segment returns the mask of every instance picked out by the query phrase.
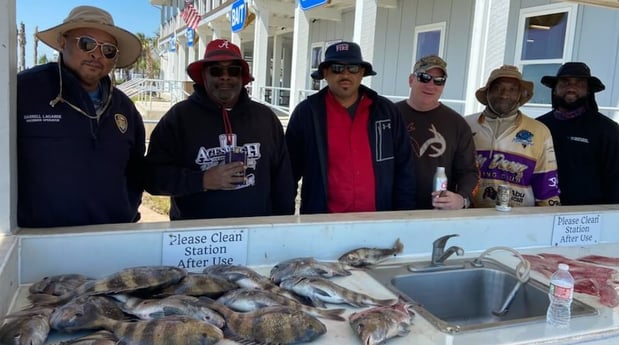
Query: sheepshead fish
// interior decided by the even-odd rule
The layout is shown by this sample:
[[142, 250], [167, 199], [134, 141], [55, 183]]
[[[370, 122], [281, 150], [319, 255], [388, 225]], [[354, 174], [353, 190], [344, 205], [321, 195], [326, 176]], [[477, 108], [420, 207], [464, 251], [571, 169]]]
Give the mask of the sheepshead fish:
[[219, 276], [229, 281], [234, 283], [241, 288], [260, 289], [273, 292], [301, 302], [298, 297], [289, 291], [281, 288], [266, 277], [260, 274], [248, 267], [237, 265], [221, 265], [213, 265], [204, 269], [203, 273]]
[[101, 325], [94, 323], [83, 323], [83, 318], [76, 317], [76, 315], [81, 315], [85, 313], [94, 313], [93, 318], [99, 315], [117, 320], [125, 320], [127, 317], [114, 300], [106, 296], [95, 296], [83, 295], [75, 298], [65, 304], [54, 309], [50, 317], [50, 325], [52, 329], [63, 332], [73, 332], [81, 330], [101, 329]]
[[392, 248], [369, 248], [365, 247], [356, 249], [348, 252], [339, 257], [338, 261], [344, 264], [355, 267], [363, 267], [373, 265], [383, 261], [392, 256], [402, 253], [404, 247], [398, 238]]
[[361, 340], [364, 345], [376, 345], [396, 336], [404, 336], [410, 332], [410, 328], [414, 314], [410, 305], [402, 301], [391, 306], [374, 307], [358, 312], [352, 313], [349, 317], [349, 324], [353, 330]]
[[187, 271], [181, 268], [170, 266], [141, 266], [137, 267], [127, 268], [99, 279], [86, 282], [76, 289], [61, 296], [55, 296], [43, 294], [32, 294], [28, 297], [34, 304], [43, 305], [58, 305], [72, 299], [73, 297], [85, 294], [92, 295], [133, 292], [160, 289], [166, 286], [177, 283], [187, 275]]
[[300, 310], [286, 306], [271, 306], [244, 313], [238, 313], [233, 311], [227, 307], [207, 297], [199, 298], [207, 301], [210, 307], [224, 316], [226, 323], [226, 331], [234, 338], [245, 343], [248, 341], [263, 344], [294, 344], [304, 342], [309, 342], [314, 340], [326, 332], [326, 326], [316, 318]]
[[46, 294], [60, 296], [76, 289], [85, 282], [93, 279], [84, 275], [78, 274], [62, 274], [42, 278], [42, 279], [32, 284], [29, 288], [29, 292], [32, 294]]
[[53, 310], [51, 307], [32, 307], [5, 316], [4, 318], [9, 320], [0, 327], [0, 344], [5, 345], [43, 345], [47, 339], [50, 329], [49, 318]]
[[117, 337], [111, 332], [106, 330], [99, 330], [97, 332], [80, 337], [72, 339], [58, 343], [58, 345], [119, 345], [119, 341]]
[[207, 305], [196, 297], [183, 295], [174, 295], [159, 299], [142, 299], [125, 295], [113, 295], [118, 301], [122, 302], [121, 309], [127, 313], [135, 316], [143, 320], [159, 319], [166, 316], [177, 315], [184, 315], [202, 321], [210, 323], [220, 328], [224, 326], [224, 319], [217, 313], [207, 307]]
[[118, 338], [118, 344], [145, 345], [207, 345], [214, 344], [223, 338], [223, 332], [214, 325], [184, 316], [177, 315], [160, 319], [140, 321], [128, 321], [116, 320], [103, 316], [92, 310], [94, 306], [85, 303], [83, 313], [76, 313], [73, 318], [73, 324], [92, 325], [102, 328], [111, 332]]
[[226, 293], [216, 301], [234, 310], [242, 312], [253, 311], [261, 308], [270, 306], [283, 305], [298, 309], [316, 317], [340, 321], [346, 321], [341, 315], [346, 309], [320, 309], [302, 304], [297, 301], [270, 291], [255, 289], [242, 288]]
[[155, 297], [175, 295], [204, 296], [216, 298], [231, 290], [238, 289], [238, 285], [223, 278], [215, 275], [202, 273], [189, 273], [179, 282], [164, 288], [156, 293]]
[[314, 305], [323, 308], [325, 307], [325, 302], [339, 304], [346, 303], [355, 307], [361, 307], [373, 305], [386, 306], [391, 305], [397, 302], [395, 299], [376, 299], [366, 294], [351, 290], [337, 284], [327, 279], [319, 277], [292, 277], [284, 280], [280, 283], [280, 287], [294, 292], [310, 299]]
[[294, 276], [305, 276], [309, 277], [318, 276], [327, 278], [337, 276], [348, 276], [352, 274], [344, 265], [338, 262], [331, 262], [319, 261], [312, 257], [304, 257], [300, 258], [296, 258], [283, 261], [275, 265], [270, 272], [270, 278], [274, 283], [278, 284], [285, 279]]

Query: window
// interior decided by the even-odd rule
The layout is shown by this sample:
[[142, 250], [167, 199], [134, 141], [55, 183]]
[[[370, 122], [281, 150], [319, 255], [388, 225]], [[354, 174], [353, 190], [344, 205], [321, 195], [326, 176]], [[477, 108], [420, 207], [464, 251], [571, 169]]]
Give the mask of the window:
[[415, 62], [424, 56], [433, 55], [443, 56], [444, 44], [444, 34], [446, 26], [445, 22], [419, 26], [415, 27], [415, 30], [413, 46], [415, 47], [415, 53], [413, 57], [412, 66], [414, 66]]
[[571, 59], [577, 9], [577, 4], [556, 4], [545, 6], [523, 9], [520, 13], [515, 64], [522, 66], [523, 79], [535, 82], [534, 95], [530, 102], [534, 103], [551, 104], [550, 90], [539, 82], [543, 75], [555, 75], [560, 65]]

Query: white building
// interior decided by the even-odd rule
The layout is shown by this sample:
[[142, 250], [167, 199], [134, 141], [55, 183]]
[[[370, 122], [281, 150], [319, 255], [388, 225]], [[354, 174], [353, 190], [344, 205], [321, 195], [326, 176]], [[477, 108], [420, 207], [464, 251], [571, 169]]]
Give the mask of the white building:
[[[535, 83], [535, 95], [524, 111], [535, 116], [548, 111], [551, 91], [539, 83], [542, 75], [554, 75], [559, 65], [568, 61], [583, 61], [591, 67], [592, 73], [602, 80], [607, 89], [597, 95], [598, 105], [608, 116], [615, 117], [619, 79], [615, 57], [619, 47], [619, 11], [582, 3], [598, 3], [616, 7], [618, 2], [606, 0], [580, 1], [532, 0], [329, 0], [193, 0], [202, 18], [196, 32], [197, 43], [192, 47], [187, 46], [186, 27], [180, 15], [185, 5], [184, 0], [150, 0], [151, 4], [161, 6], [161, 49], [163, 78], [171, 80], [189, 80], [184, 70], [187, 64], [201, 57], [209, 40], [216, 38], [226, 38], [239, 45], [247, 59], [253, 62], [252, 71], [256, 79], [251, 86], [253, 97], [278, 105], [295, 104], [321, 85], [310, 78], [310, 74], [322, 57], [327, 46], [340, 40], [353, 40], [361, 45], [365, 59], [371, 62], [379, 75], [364, 80], [365, 84], [395, 100], [408, 96], [407, 78], [415, 61], [422, 56], [434, 53], [448, 61], [449, 79], [443, 94], [443, 102], [465, 115], [481, 109], [474, 96], [475, 90], [484, 85], [491, 70], [503, 64], [517, 65], [526, 78]], [[246, 27], [238, 32], [232, 32], [231, 17], [238, 21], [238, 11], [231, 11], [241, 5], [245, 7]], [[326, 3], [308, 10], [301, 9], [302, 4]], [[176, 51], [170, 52], [170, 43], [174, 39]], [[271, 97], [272, 93], [282, 97]]]

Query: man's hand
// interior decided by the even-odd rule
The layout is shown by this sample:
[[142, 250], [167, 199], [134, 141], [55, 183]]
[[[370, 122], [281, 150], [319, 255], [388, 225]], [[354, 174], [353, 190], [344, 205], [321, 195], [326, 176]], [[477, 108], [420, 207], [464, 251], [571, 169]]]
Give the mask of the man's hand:
[[437, 209], [461, 209], [465, 207], [465, 203], [464, 199], [460, 194], [449, 191], [436, 191], [432, 193], [432, 205]]
[[243, 183], [245, 179], [244, 174], [246, 167], [242, 162], [233, 162], [231, 163], [218, 165], [205, 171], [203, 175], [203, 187], [205, 191], [210, 190], [231, 190], [236, 189], [238, 185]]

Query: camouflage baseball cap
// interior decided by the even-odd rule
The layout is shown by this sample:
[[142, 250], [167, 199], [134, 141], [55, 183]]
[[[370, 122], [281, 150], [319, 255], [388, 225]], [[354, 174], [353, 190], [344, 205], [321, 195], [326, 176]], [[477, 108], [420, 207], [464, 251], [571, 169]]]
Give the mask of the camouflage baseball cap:
[[435, 68], [439, 68], [443, 71], [445, 76], [447, 76], [446, 67], [447, 69], [447, 63], [440, 57], [436, 55], [431, 55], [420, 58], [415, 64], [414, 67], [414, 72], [426, 72], [431, 69]]

